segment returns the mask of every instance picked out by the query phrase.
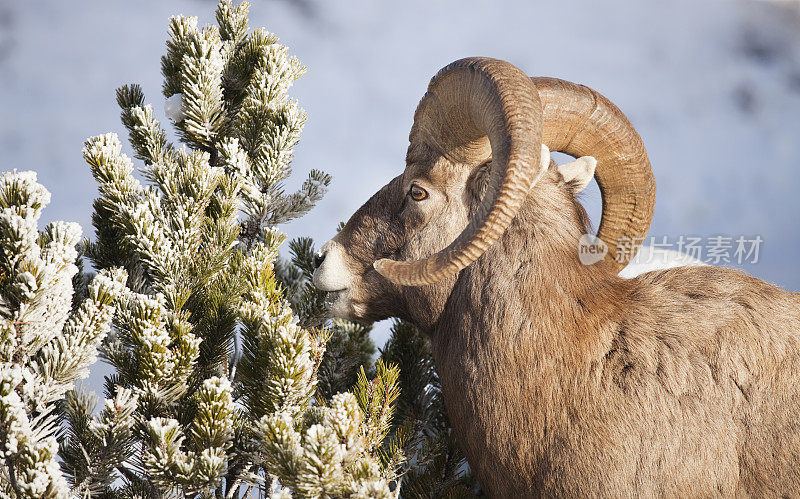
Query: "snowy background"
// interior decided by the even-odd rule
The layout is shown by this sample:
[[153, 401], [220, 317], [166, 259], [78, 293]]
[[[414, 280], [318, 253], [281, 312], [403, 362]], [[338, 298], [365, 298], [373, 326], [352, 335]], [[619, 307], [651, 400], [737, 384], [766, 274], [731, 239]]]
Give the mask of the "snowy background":
[[[292, 90], [310, 116], [294, 160], [296, 185], [312, 167], [326, 170], [335, 176], [330, 194], [308, 215], [284, 228], [290, 236], [311, 235], [320, 244], [333, 235], [336, 227], [381, 186], [402, 170], [413, 111], [431, 76], [447, 62], [472, 54], [508, 59], [529, 74], [555, 76], [592, 86], [625, 111], [645, 141], [658, 183], [658, 199], [651, 234], [675, 240], [681, 235], [763, 238], [759, 262], [740, 266], [750, 273], [791, 290], [800, 290], [800, 99], [800, 4], [743, 0], [581, 1], [539, 2], [525, 1], [406, 0], [400, 3], [370, 0], [254, 1], [250, 23], [276, 32], [309, 69]], [[160, 67], [169, 15], [180, 13], [198, 15], [202, 24], [213, 22], [214, 1], [0, 1], [0, 150], [4, 169], [35, 170], [53, 196], [43, 220], [77, 220], [91, 235], [90, 212], [97, 188], [81, 158], [82, 141], [88, 136], [114, 131], [124, 135], [114, 98], [115, 87], [138, 81], [164, 122]], [[585, 199], [597, 224], [600, 201], [595, 185]], [[374, 337], [379, 346], [385, 337], [385, 326]]]

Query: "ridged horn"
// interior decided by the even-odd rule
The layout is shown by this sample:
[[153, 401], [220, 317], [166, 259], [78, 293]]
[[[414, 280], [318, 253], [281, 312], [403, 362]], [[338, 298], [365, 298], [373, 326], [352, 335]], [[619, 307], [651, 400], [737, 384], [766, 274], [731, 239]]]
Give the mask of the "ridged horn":
[[[648, 232], [654, 211], [656, 187], [650, 163], [642, 140], [625, 115], [605, 97], [588, 87], [558, 79], [534, 77], [532, 81], [537, 90], [543, 109], [543, 142], [553, 151], [559, 151], [577, 157], [591, 155], [597, 159], [595, 174], [602, 196], [602, 213], [598, 236], [608, 247], [607, 262], [618, 271], [625, 267], [638, 249], [638, 245]], [[633, 245], [620, 252], [619, 243], [625, 243]]]
[[482, 255], [504, 232], [515, 216], [530, 189], [544, 171], [540, 163], [542, 136], [542, 106], [532, 80], [514, 66], [504, 61], [487, 58], [467, 58], [456, 61], [441, 69], [431, 81], [416, 110], [411, 133], [412, 148], [415, 140], [421, 140], [448, 158], [458, 157], [460, 163], [468, 164], [482, 148], [487, 136], [491, 147], [493, 166], [488, 187], [481, 206], [468, 226], [451, 245], [430, 257], [415, 261], [397, 261], [382, 259], [374, 263], [376, 270], [388, 279], [400, 285], [415, 286], [435, 283], [462, 270]]

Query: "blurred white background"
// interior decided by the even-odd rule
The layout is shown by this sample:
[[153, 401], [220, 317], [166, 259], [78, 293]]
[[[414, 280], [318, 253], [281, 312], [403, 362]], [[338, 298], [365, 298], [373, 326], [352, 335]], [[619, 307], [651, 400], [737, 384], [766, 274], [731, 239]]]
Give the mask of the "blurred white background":
[[[430, 78], [444, 64], [464, 56], [483, 55], [507, 59], [530, 74], [553, 76], [589, 85], [607, 96], [627, 114], [645, 141], [659, 187], [652, 234], [674, 240], [681, 235], [763, 238], [758, 263], [739, 266], [752, 274], [791, 290], [800, 290], [800, 54], [800, 9], [797, 4], [744, 0], [581, 1], [539, 2], [524, 0], [485, 1], [443, 0], [369, 1], [277, 0], [252, 2], [251, 22], [278, 34], [309, 69], [292, 90], [310, 117], [296, 153], [294, 188], [312, 167], [325, 170], [335, 176], [330, 193], [310, 214], [284, 228], [290, 236], [311, 235], [320, 245], [377, 189], [402, 171], [413, 111]], [[83, 1], [79, 2], [0, 0], [0, 147], [3, 169], [35, 170], [53, 196], [43, 220], [77, 220], [91, 236], [90, 212], [97, 188], [80, 156], [84, 138], [113, 130], [124, 136], [114, 98], [115, 87], [138, 81], [164, 123], [160, 65], [170, 14], [198, 15], [202, 24], [213, 22], [214, 0]], [[600, 201], [594, 185], [584, 199], [597, 224]]]

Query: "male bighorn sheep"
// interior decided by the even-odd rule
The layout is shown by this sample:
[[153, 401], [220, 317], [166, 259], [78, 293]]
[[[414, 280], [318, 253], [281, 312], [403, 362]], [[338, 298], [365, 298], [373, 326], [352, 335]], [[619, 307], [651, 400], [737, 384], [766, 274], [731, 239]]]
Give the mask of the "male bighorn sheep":
[[[646, 235], [654, 210], [655, 184], [643, 143], [625, 116], [606, 98], [586, 87], [553, 78], [529, 78], [508, 62], [472, 57], [447, 65], [433, 78], [415, 113], [404, 171], [369, 199], [318, 255], [314, 283], [326, 292], [334, 315], [366, 322], [400, 316], [429, 334], [445, 402], [461, 447], [485, 491], [497, 497], [564, 496], [800, 496], [800, 297], [735, 270], [708, 266], [681, 267], [651, 272], [628, 280], [620, 278], [617, 241]], [[577, 240], [587, 229], [587, 219], [570, 185], [542, 153], [541, 145], [574, 156], [592, 155], [597, 159], [596, 176], [604, 202], [598, 236], [610, 247], [606, 259], [592, 266], [578, 263]]]

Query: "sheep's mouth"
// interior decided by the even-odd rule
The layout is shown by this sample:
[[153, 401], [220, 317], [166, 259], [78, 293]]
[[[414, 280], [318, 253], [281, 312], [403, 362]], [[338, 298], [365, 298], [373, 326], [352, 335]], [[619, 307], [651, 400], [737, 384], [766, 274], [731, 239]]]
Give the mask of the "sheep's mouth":
[[349, 289], [345, 288], [340, 290], [327, 292], [324, 301], [324, 305], [331, 317], [335, 318], [351, 320], [355, 320], [353, 304], [349, 295]]

